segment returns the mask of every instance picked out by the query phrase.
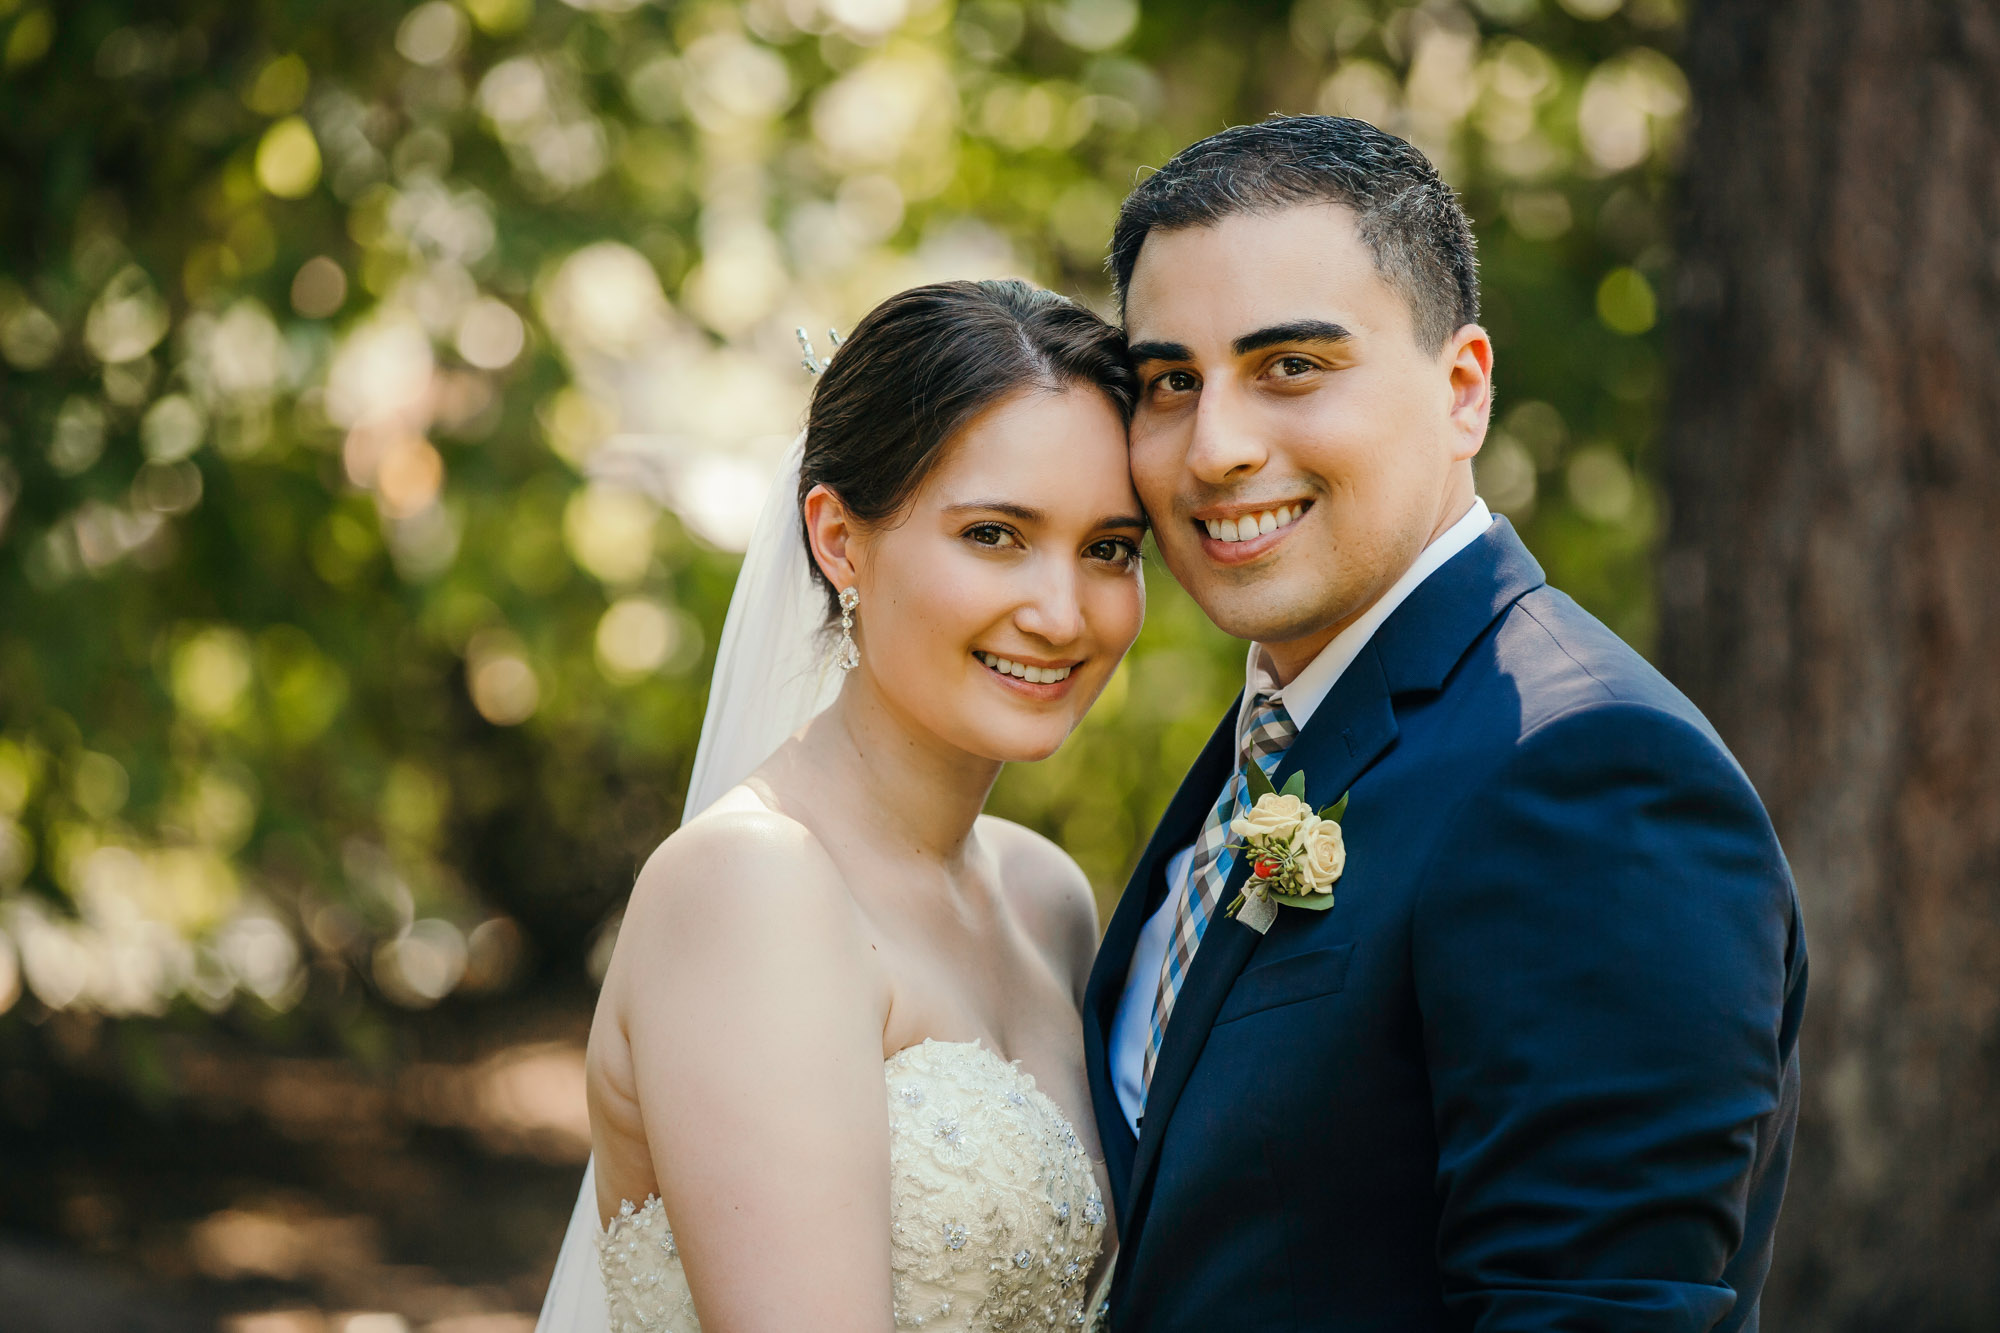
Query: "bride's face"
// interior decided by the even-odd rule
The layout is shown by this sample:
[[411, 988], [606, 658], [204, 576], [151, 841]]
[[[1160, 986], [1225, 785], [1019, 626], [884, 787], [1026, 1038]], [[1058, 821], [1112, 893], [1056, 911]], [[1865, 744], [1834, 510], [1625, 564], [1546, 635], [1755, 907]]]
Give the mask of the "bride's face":
[[1053, 753], [1095, 700], [1138, 633], [1145, 611], [1139, 547], [1145, 524], [1128, 472], [1124, 422], [1101, 391], [1082, 388], [1016, 393], [981, 412], [958, 434], [901, 519], [879, 528], [841, 534], [851, 581], [860, 593], [856, 636], [869, 682], [889, 706], [962, 750], [1000, 761], [1033, 761]]

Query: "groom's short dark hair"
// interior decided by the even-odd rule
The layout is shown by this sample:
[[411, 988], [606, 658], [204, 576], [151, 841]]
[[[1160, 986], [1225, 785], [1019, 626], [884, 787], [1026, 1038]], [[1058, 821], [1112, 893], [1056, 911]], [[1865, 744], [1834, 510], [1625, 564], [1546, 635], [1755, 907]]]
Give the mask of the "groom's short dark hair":
[[1318, 115], [1274, 116], [1256, 124], [1230, 128], [1186, 148], [1135, 188], [1119, 212], [1108, 261], [1122, 317], [1132, 274], [1145, 239], [1152, 232], [1210, 225], [1234, 214], [1268, 211], [1301, 204], [1336, 203], [1351, 209], [1380, 274], [1409, 302], [1417, 342], [1436, 352], [1459, 327], [1477, 320], [1479, 311], [1476, 247], [1470, 224], [1452, 189], [1417, 147], [1362, 120]]

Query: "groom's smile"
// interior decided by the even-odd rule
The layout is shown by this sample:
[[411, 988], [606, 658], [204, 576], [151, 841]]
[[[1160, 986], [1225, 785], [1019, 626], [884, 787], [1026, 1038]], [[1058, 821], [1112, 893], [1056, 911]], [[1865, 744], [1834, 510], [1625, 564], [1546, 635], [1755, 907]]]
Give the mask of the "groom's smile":
[[1264, 557], [1289, 538], [1312, 507], [1311, 499], [1294, 499], [1275, 503], [1267, 502], [1206, 505], [1191, 515], [1191, 523], [1201, 531], [1204, 552], [1210, 560], [1223, 565], [1244, 565]]

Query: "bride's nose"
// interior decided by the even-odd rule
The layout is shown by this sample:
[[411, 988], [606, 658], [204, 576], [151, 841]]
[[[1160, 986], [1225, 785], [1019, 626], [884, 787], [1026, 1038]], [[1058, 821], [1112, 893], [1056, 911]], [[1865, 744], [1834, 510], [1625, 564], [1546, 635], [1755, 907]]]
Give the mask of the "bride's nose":
[[1049, 562], [1036, 572], [1034, 584], [1029, 595], [1015, 611], [1015, 624], [1024, 632], [1056, 646], [1072, 643], [1083, 635], [1084, 619], [1078, 590], [1076, 572], [1055, 562]]

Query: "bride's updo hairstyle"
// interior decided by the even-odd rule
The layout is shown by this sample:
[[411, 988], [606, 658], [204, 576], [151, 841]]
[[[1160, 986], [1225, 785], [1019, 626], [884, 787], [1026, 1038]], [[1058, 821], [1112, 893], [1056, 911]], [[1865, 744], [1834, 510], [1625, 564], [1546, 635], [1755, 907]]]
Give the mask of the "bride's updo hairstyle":
[[[837, 495], [850, 516], [864, 527], [884, 527], [900, 515], [941, 459], [952, 438], [982, 410], [1023, 389], [1055, 393], [1076, 386], [1102, 391], [1129, 425], [1138, 384], [1119, 331], [1075, 301], [1021, 281], [1009, 279], [936, 283], [909, 289], [883, 301], [863, 318], [831, 358], [815, 385], [808, 416], [798, 494], [800, 505], [815, 486], [824, 485]], [[830, 615], [838, 616], [837, 595], [816, 562], [809, 560], [813, 577], [826, 591]]]

